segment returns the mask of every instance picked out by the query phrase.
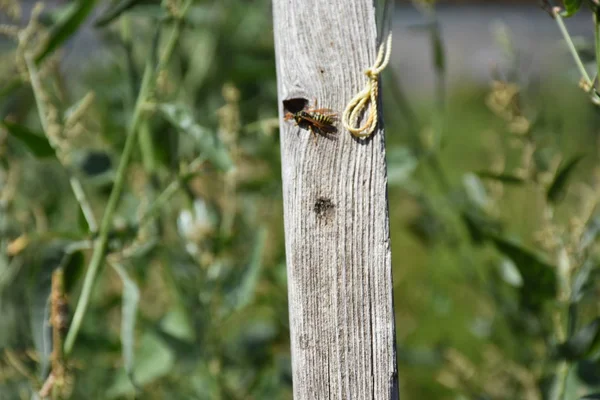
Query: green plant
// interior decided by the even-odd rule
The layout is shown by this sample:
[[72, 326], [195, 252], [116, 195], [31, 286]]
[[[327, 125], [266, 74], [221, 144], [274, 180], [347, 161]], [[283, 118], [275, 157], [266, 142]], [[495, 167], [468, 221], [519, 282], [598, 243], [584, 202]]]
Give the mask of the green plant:
[[[398, 323], [416, 318], [421, 337], [408, 335], [401, 341], [400, 356], [406, 363], [404, 373], [415, 378], [419, 365], [438, 369], [437, 382], [450, 391], [471, 399], [566, 399], [593, 398], [597, 383], [598, 312], [594, 300], [597, 291], [597, 206], [599, 199], [597, 153], [587, 144], [592, 138], [583, 134], [593, 129], [593, 109], [580, 101], [570, 105], [558, 99], [558, 92], [536, 87], [519, 73], [520, 56], [506, 27], [498, 24], [495, 34], [510, 68], [492, 71], [496, 77], [488, 93], [466, 93], [467, 101], [455, 96], [449, 100], [439, 85], [436, 94], [437, 108], [423, 118], [409, 108], [398, 88], [391, 98], [392, 107], [401, 107], [402, 112], [390, 126], [400, 125], [413, 136], [400, 147], [393, 147], [389, 158], [390, 170], [402, 171], [397, 181], [391, 180], [391, 196], [401, 196], [414, 211], [401, 213], [408, 229], [426, 250], [431, 262], [428, 279], [429, 296], [413, 297], [409, 288], [422, 279], [414, 272], [406, 272], [396, 304], [430, 305], [422, 311], [433, 315], [429, 318], [408, 315]], [[564, 27], [559, 9], [551, 9], [561, 30], [565, 34], [594, 105], [597, 96], [594, 85]], [[414, 387], [406, 392], [419, 391], [420, 398], [436, 398], [443, 395], [432, 384], [431, 374], [427, 374], [421, 388]], [[429, 31], [440, 33], [432, 8], [428, 5], [425, 9]], [[442, 56], [434, 56], [438, 81], [443, 83], [444, 63]], [[441, 54], [440, 39], [431, 35], [432, 54]], [[462, 295], [450, 294], [448, 287], [463, 290]], [[430, 318], [433, 331], [429, 334], [424, 326]], [[565, 5], [571, 14], [576, 11], [576, 4]], [[470, 344], [464, 343], [465, 337], [472, 337]], [[476, 304], [465, 305], [465, 298]], [[598, 6], [591, 2], [595, 14]]]
[[4, 29], [15, 41], [5, 54], [16, 74], [2, 88], [2, 252], [0, 256], [2, 335], [1, 339], [3, 380], [0, 398], [34, 392], [54, 398], [129, 397], [137, 392], [145, 398], [208, 398], [287, 397], [290, 391], [285, 311], [285, 280], [279, 218], [278, 147], [274, 140], [275, 90], [273, 61], [265, 1], [248, 11], [242, 2], [198, 2], [173, 0], [161, 3], [114, 2], [95, 21], [105, 38], [96, 51], [117, 56], [66, 75], [58, 66], [58, 53], [70, 37], [82, 31], [97, 4], [80, 0], [46, 16], [37, 5], [26, 27]]

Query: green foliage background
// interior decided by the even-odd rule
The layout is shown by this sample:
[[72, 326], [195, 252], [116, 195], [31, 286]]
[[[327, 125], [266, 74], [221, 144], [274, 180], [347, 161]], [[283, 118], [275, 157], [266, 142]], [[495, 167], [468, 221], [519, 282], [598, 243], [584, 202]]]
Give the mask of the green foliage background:
[[[291, 399], [292, 393], [281, 194], [275, 66], [269, 1], [120, 1], [107, 2], [75, 1], [50, 12], [43, 12], [24, 28], [3, 27], [0, 150], [0, 399], [34, 398], [52, 375], [56, 381], [47, 393], [51, 398]], [[486, 87], [460, 86], [445, 94], [443, 34], [435, 23], [428, 25], [435, 62], [438, 102], [417, 102], [401, 90], [401, 77], [386, 71], [384, 97], [401, 397], [407, 399], [590, 399], [600, 380], [597, 235], [599, 228], [598, 110], [563, 72], [537, 83], [519, 76], [519, 55], [512, 51], [508, 32], [497, 38], [512, 66]], [[69, 39], [91, 29], [103, 42], [90, 58], [77, 58], [77, 68], [62, 69], [59, 62], [69, 51]], [[85, 278], [95, 283], [79, 328], [73, 312], [85, 297]], [[53, 277], [69, 306], [55, 309], [49, 299]], [[95, 247], [105, 237], [98, 273], [90, 275]], [[0, 3], [7, 15], [17, 16], [18, 2]], [[102, 217], [111, 206], [111, 192], [117, 206], [104, 224]], [[80, 184], [89, 205], [74, 197]], [[65, 351], [51, 354], [53, 338]], [[569, 13], [575, 13], [582, 2], [570, 2]]]

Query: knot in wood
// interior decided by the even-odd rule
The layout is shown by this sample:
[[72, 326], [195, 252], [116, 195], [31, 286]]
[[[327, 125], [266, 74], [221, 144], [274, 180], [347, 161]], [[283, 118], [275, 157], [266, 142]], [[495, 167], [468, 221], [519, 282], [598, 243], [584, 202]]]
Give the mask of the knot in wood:
[[318, 219], [320, 220], [328, 218], [332, 215], [335, 206], [331, 200], [325, 197], [319, 197], [316, 201], [313, 209]]

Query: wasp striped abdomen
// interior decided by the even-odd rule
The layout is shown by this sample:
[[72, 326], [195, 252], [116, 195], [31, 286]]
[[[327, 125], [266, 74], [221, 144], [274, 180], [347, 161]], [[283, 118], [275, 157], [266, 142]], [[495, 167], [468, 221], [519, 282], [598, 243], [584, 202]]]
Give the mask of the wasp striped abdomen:
[[297, 125], [304, 129], [309, 129], [316, 139], [318, 133], [325, 135], [335, 133], [337, 130], [335, 126], [336, 114], [327, 109], [304, 109], [306, 110], [301, 110], [295, 113], [289, 113], [285, 115], [285, 120], [294, 119]]
[[333, 125], [334, 123], [334, 119], [329, 115], [322, 114], [317, 112], [312, 112], [302, 111], [299, 113], [303, 114], [298, 118], [311, 119], [312, 119], [318, 123], [322, 126], [326, 126]]

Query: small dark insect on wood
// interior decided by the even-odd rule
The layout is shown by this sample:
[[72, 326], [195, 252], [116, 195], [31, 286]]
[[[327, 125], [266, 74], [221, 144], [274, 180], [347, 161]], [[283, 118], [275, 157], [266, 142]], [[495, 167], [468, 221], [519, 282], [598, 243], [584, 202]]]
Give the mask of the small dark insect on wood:
[[296, 125], [304, 129], [308, 129], [312, 134], [316, 142], [318, 133], [324, 136], [336, 133], [337, 129], [334, 125], [337, 119], [337, 114], [326, 108], [305, 108], [294, 113], [290, 112], [286, 113], [284, 120], [289, 120], [293, 119], [296, 123]]

